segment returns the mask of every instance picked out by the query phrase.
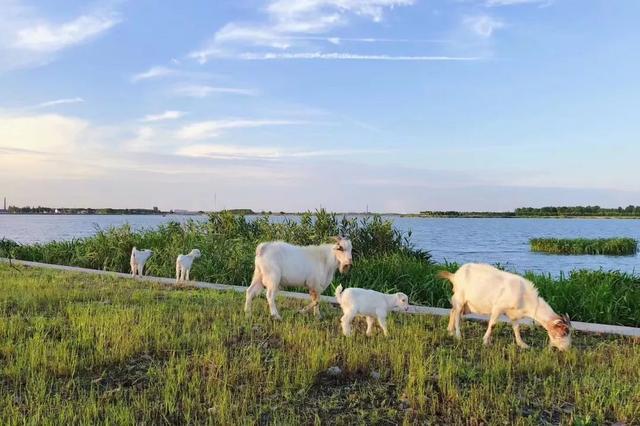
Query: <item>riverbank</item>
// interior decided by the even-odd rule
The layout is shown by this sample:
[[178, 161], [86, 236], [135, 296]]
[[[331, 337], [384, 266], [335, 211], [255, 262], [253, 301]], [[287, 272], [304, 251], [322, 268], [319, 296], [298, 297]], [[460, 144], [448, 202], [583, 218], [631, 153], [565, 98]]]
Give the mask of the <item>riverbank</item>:
[[[256, 244], [260, 242], [279, 239], [302, 244], [311, 244], [327, 241], [331, 235], [341, 233], [351, 237], [356, 248], [354, 269], [346, 276], [337, 275], [333, 285], [370, 288], [385, 292], [402, 291], [408, 295], [412, 303], [433, 307], [450, 308], [451, 285], [435, 277], [440, 269], [456, 270], [456, 264], [441, 264], [431, 261], [429, 253], [413, 248], [409, 235], [395, 229], [392, 223], [379, 217], [364, 219], [339, 219], [334, 215], [323, 213], [314, 220], [305, 215], [296, 221], [271, 222], [266, 219], [247, 220], [243, 217], [229, 214], [211, 216], [208, 221], [165, 224], [153, 229], [135, 230], [128, 225], [100, 231], [93, 236], [84, 239], [0, 248], [0, 255], [39, 262], [121, 272], [128, 272], [130, 251], [133, 246], [152, 249], [154, 253], [147, 265], [148, 274], [161, 277], [175, 277], [175, 257], [196, 247], [202, 251], [203, 257], [194, 264], [191, 276], [202, 281], [248, 286], [251, 278]], [[569, 313], [572, 319], [579, 321], [640, 327], [640, 279], [639, 275], [617, 272], [576, 270], [568, 274], [526, 274], [534, 282], [542, 295], [558, 312]], [[331, 286], [326, 293], [332, 295], [334, 290]]]
[[[493, 347], [485, 348], [481, 342], [486, 325], [464, 322], [464, 343], [456, 343], [446, 333], [446, 320], [427, 316], [390, 315], [390, 338], [364, 336], [365, 323], [357, 322], [355, 337], [347, 339], [339, 335], [339, 311], [324, 304], [322, 321], [297, 313], [303, 301], [279, 299], [284, 321], [272, 322], [263, 299], [257, 299], [253, 317], [247, 319], [242, 312], [243, 294], [161, 286], [136, 280], [0, 266], [0, 387], [0, 424], [21, 423], [26, 412], [33, 423], [74, 424], [188, 423], [249, 424], [371, 423], [510, 424], [638, 423], [640, 419], [640, 345], [632, 339], [575, 334], [574, 349], [567, 353], [545, 350], [546, 336], [539, 327], [523, 329], [523, 337], [533, 348], [524, 352], [515, 346], [510, 327], [497, 327]], [[339, 367], [340, 375], [330, 376], [329, 367]]]

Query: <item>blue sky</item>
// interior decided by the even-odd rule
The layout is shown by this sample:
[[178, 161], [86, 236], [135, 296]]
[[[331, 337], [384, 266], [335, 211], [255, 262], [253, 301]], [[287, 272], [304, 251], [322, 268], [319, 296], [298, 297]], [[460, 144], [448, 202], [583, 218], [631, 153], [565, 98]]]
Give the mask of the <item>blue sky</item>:
[[259, 210], [307, 210], [322, 206], [333, 210], [410, 212], [427, 209], [508, 210], [521, 206], [588, 204], [614, 206], [640, 203], [640, 180], [635, 176], [640, 153], [640, 76], [640, 2], [629, 0], [256, 0], [168, 2], [146, 1], [50, 1], [0, 0], [0, 193], [17, 205], [152, 207], [175, 209], [253, 208]]

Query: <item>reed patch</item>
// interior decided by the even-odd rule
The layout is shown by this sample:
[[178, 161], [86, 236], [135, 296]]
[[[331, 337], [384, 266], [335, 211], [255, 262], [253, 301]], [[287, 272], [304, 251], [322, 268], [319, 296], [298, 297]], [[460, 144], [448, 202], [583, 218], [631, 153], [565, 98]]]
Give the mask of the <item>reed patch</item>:
[[638, 250], [638, 245], [637, 241], [631, 238], [612, 238], [590, 239], [581, 238], [573, 239], [543, 238], [530, 239], [531, 250], [535, 252], [563, 255], [597, 255], [620, 256], [632, 256], [636, 254]]

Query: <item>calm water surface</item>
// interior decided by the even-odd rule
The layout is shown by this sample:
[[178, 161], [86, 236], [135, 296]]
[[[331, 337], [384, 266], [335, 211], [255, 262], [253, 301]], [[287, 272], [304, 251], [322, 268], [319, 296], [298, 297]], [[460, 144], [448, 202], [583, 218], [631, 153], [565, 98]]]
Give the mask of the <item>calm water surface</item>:
[[[525, 271], [547, 272], [555, 274], [581, 268], [593, 269], [620, 270], [630, 272], [640, 271], [640, 256], [611, 257], [607, 256], [561, 256], [530, 253], [528, 240], [535, 237], [596, 238], [625, 236], [640, 240], [640, 220], [622, 219], [436, 219], [389, 217], [398, 229], [413, 232], [412, 240], [417, 247], [429, 250], [437, 261], [501, 263], [513, 271]], [[168, 221], [207, 220], [204, 216], [91, 216], [0, 215], [0, 238], [5, 237], [23, 243], [45, 242], [53, 240], [64, 240], [89, 236], [97, 230], [128, 223], [136, 229], [152, 228]], [[280, 216], [273, 220], [283, 220]]]

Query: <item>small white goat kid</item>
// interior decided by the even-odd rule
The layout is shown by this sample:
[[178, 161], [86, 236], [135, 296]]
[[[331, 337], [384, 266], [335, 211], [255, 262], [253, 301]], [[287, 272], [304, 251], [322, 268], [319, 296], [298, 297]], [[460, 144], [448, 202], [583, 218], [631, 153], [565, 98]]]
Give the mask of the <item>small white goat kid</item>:
[[133, 247], [130, 260], [131, 272], [132, 277], [138, 276], [142, 276], [144, 272], [144, 267], [147, 260], [152, 256], [153, 252], [149, 249], [139, 250], [135, 247]]
[[492, 266], [484, 264], [465, 264], [457, 270], [455, 274], [445, 271], [439, 272], [438, 277], [449, 280], [453, 283], [452, 309], [449, 320], [448, 330], [451, 335], [461, 338], [460, 325], [462, 315], [469, 312], [479, 314], [490, 315], [488, 327], [483, 339], [485, 345], [490, 345], [492, 329], [501, 314], [505, 314], [511, 321], [517, 345], [524, 349], [529, 347], [520, 337], [519, 320], [526, 317], [533, 319], [545, 328], [550, 340], [549, 344], [563, 351], [568, 349], [571, 345], [571, 322], [567, 315], [560, 316], [540, 297], [533, 283], [520, 276], [500, 270]]
[[394, 308], [401, 309], [405, 311], [409, 309], [408, 297], [404, 293], [386, 294], [367, 289], [357, 288], [346, 288], [344, 291], [341, 285], [335, 289], [335, 296], [342, 309], [343, 313], [341, 320], [342, 329], [345, 336], [351, 336], [351, 323], [356, 316], [365, 316], [367, 321], [367, 326], [366, 335], [369, 336], [372, 334], [373, 325], [376, 318], [386, 337], [388, 334], [386, 319], [388, 312]]
[[190, 270], [195, 259], [199, 258], [201, 256], [201, 252], [197, 249], [193, 249], [189, 254], [185, 255], [181, 254], [177, 257], [176, 264], [176, 283], [183, 281], [189, 281], [189, 276]]
[[246, 292], [245, 312], [250, 314], [252, 299], [266, 287], [267, 293], [267, 299], [272, 318], [281, 319], [275, 303], [275, 296], [280, 286], [287, 287], [308, 287], [312, 302], [301, 311], [305, 312], [313, 308], [316, 317], [320, 315], [319, 306], [320, 295], [330, 284], [337, 269], [344, 274], [352, 267], [352, 245], [350, 240], [342, 237], [334, 237], [334, 243], [314, 246], [298, 246], [280, 241], [261, 243], [256, 247], [255, 268], [251, 284]]

